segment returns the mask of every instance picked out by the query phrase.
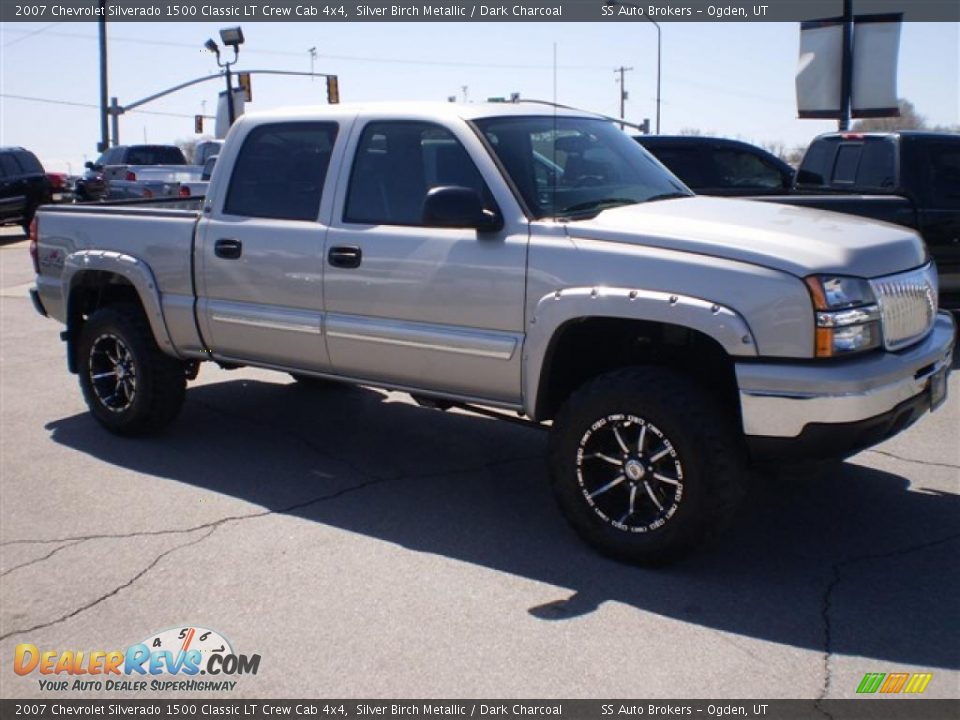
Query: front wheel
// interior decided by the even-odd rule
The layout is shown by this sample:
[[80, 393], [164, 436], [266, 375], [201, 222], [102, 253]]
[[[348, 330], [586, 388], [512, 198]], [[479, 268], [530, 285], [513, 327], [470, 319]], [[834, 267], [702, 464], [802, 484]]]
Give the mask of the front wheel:
[[130, 305], [117, 305], [99, 309], [88, 318], [82, 329], [77, 349], [80, 385], [89, 408], [95, 419], [112, 432], [122, 435], [140, 435], [157, 431], [171, 422], [179, 412], [184, 399], [186, 383], [186, 370], [183, 363], [163, 353], [156, 344], [148, 323], [140, 309]]
[[636, 367], [610, 373], [593, 380], [570, 397], [555, 422], [550, 437], [550, 462], [553, 488], [562, 511], [580, 536], [601, 552], [617, 559], [643, 565], [662, 565], [682, 556], [712, 531], [729, 522], [743, 494], [746, 476], [741, 442], [731, 427], [734, 418], [725, 417], [707, 393], [681, 374], [657, 367]]

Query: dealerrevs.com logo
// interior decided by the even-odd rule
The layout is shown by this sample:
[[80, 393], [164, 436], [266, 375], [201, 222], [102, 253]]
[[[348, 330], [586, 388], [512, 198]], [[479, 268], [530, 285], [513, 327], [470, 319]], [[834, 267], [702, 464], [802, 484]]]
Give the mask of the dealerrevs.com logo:
[[261, 658], [259, 654], [237, 654], [228, 640], [216, 631], [197, 626], [189, 626], [169, 629], [152, 635], [142, 642], [131, 645], [124, 650], [48, 650], [29, 643], [16, 645], [14, 657], [14, 672], [22, 677], [37, 673], [40, 690], [47, 691], [232, 691], [239, 682], [232, 677], [257, 674]]

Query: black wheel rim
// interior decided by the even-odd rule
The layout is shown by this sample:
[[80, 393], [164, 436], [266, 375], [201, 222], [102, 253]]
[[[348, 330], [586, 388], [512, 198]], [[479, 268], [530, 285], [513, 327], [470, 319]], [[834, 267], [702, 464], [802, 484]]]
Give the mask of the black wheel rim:
[[580, 440], [576, 461], [577, 479], [584, 498], [595, 514], [611, 526], [624, 532], [639, 533], [655, 531], [671, 520], [682, 502], [684, 487], [684, 474], [680, 457], [673, 443], [658, 427], [635, 415], [613, 414], [599, 419], [590, 426]]
[[113, 334], [106, 333], [97, 337], [91, 347], [89, 362], [89, 376], [92, 388], [99, 403], [109, 411], [119, 413], [128, 409], [133, 404], [137, 389], [137, 373], [133, 355], [122, 339]]

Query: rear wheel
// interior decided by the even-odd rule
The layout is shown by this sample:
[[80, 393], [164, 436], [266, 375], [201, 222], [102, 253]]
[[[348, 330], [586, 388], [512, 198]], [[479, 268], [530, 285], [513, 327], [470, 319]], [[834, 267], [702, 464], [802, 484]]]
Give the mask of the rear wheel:
[[83, 327], [77, 348], [80, 385], [89, 409], [98, 422], [112, 432], [123, 435], [140, 435], [157, 431], [170, 423], [180, 411], [184, 399], [186, 383], [186, 370], [183, 363], [163, 353], [156, 344], [147, 320], [139, 308], [129, 305], [117, 305], [99, 309], [90, 316]]
[[730, 428], [733, 419], [724, 415], [707, 394], [686, 377], [662, 368], [637, 367], [606, 374], [585, 385], [568, 400], [554, 424], [550, 441], [550, 460], [553, 489], [562, 510], [580, 536], [603, 553], [620, 560], [645, 565], [662, 565], [683, 555], [710, 533], [729, 523], [745, 489], [746, 472], [740, 440]]

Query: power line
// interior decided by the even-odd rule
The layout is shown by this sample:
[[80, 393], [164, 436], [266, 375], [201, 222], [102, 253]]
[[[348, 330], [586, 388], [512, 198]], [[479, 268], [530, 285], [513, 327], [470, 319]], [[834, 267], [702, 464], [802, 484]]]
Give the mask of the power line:
[[6, 43], [1, 47], [5, 48], [9, 47], [24, 40], [44, 32], [62, 23], [60, 22], [55, 22], [47, 25], [36, 30], [27, 32], [23, 31], [25, 34]]
[[[331, 60], [359, 62], [372, 62], [413, 65], [435, 66], [439, 64], [444, 66], [507, 69], [525, 69], [536, 70], [551, 69], [553, 65], [521, 64], [503, 64], [480, 62], [424, 60], [378, 56], [344, 55], [317, 53], [316, 57]], [[121, 42], [170, 47], [197, 49], [198, 44], [144, 38], [120, 37], [112, 34], [110, 42]], [[302, 57], [302, 52], [287, 51], [274, 49], [252, 48], [245, 46], [245, 52], [288, 57]], [[607, 66], [595, 65], [567, 65], [557, 68], [565, 70], [604, 70]], [[95, 40], [93, 36], [78, 33], [54, 32], [51, 36], [90, 40]], [[19, 30], [7, 28], [7, 32], [24, 32]], [[15, 43], [25, 38], [18, 38]]]
[[[89, 103], [85, 103], [49, 98], [45, 98], [4, 93], [0, 93], [0, 97], [4, 98], [59, 105], [95, 109], [100, 110], [99, 105]], [[135, 109], [126, 112], [131, 114], [135, 113], [160, 116], [187, 118], [194, 118], [195, 114], [189, 114]], [[214, 117], [205, 115], [204, 117]]]

